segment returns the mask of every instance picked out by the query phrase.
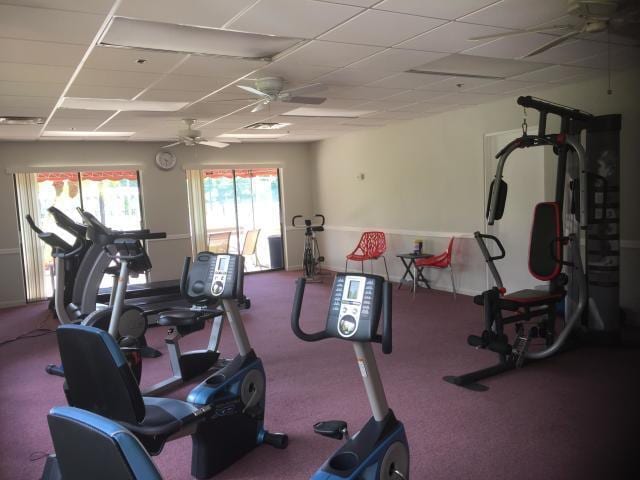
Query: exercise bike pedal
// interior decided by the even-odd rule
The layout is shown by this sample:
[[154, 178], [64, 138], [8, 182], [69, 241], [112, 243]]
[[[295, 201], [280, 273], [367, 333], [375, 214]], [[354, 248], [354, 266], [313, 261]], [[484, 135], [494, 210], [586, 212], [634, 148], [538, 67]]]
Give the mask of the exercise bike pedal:
[[343, 439], [344, 437], [349, 438], [347, 427], [347, 422], [340, 420], [332, 420], [330, 421], [322, 421], [317, 423], [313, 425], [314, 432], [318, 434], [329, 438], [333, 438], [339, 440]]
[[281, 433], [271, 433], [264, 431], [263, 441], [264, 443], [272, 446], [278, 449], [285, 449], [288, 445], [288, 435]]

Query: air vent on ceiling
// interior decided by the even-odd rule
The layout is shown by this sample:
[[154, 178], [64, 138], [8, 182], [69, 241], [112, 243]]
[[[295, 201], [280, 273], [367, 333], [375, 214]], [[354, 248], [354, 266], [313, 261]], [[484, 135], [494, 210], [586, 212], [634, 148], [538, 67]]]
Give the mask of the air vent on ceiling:
[[44, 124], [46, 118], [40, 117], [35, 117], [13, 116], [0, 116], [0, 124], [9, 125], [39, 125]]
[[258, 122], [244, 127], [245, 129], [266, 130], [275, 130], [284, 128], [291, 125], [290, 123], [265, 122], [264, 122]]

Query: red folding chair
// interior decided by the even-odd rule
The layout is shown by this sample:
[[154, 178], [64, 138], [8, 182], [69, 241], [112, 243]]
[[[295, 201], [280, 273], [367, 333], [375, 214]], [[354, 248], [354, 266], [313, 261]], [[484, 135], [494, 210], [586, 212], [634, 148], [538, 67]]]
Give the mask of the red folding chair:
[[456, 299], [456, 293], [452, 263], [452, 249], [454, 240], [453, 236], [449, 242], [447, 250], [440, 254], [426, 258], [417, 259], [415, 263], [417, 271], [421, 274], [423, 268], [449, 269], [450, 272], [454, 299]]
[[388, 281], [389, 277], [386, 261], [384, 254], [386, 250], [386, 238], [384, 232], [375, 231], [370, 232], [364, 232], [361, 237], [358, 244], [354, 250], [346, 256], [345, 267], [345, 272], [347, 272], [349, 260], [361, 262], [361, 269], [364, 274], [364, 261], [369, 260], [371, 261], [371, 269], [373, 273], [373, 261], [382, 258], [384, 262], [387, 279]]

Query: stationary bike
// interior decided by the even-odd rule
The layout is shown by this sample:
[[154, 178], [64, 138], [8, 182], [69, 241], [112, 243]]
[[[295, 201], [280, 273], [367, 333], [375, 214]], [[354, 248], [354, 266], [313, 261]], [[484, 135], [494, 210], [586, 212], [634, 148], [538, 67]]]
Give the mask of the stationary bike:
[[[316, 232], [320, 232], [324, 231], [325, 217], [319, 213], [313, 216], [322, 220], [320, 224], [313, 225], [311, 219], [304, 219], [305, 233], [305, 238], [303, 256], [303, 269], [305, 279], [309, 282], [322, 282], [317, 277], [320, 273], [320, 264], [324, 262], [324, 258], [320, 253], [316, 237]], [[302, 215], [297, 215], [292, 218], [292, 226], [301, 229], [302, 225], [296, 225], [296, 219], [302, 218]]]
[[[305, 333], [300, 326], [300, 315], [306, 282], [305, 278], [298, 279], [291, 319], [293, 332], [302, 340], [312, 342], [328, 338], [336, 338], [353, 342], [358, 365], [365, 387], [373, 415], [357, 434], [349, 438], [346, 422], [338, 420], [319, 422], [314, 425], [314, 432], [330, 438], [341, 439], [346, 436], [347, 440], [320, 468], [312, 477], [312, 480], [404, 480], [409, 479], [409, 449], [404, 426], [396, 417], [388, 405], [372, 348], [371, 342], [381, 343], [383, 353], [388, 354], [392, 352], [392, 327], [391, 284], [378, 275], [337, 273], [330, 297], [330, 306], [324, 330], [313, 333]], [[384, 311], [382, 335], [377, 334], [381, 311]]]

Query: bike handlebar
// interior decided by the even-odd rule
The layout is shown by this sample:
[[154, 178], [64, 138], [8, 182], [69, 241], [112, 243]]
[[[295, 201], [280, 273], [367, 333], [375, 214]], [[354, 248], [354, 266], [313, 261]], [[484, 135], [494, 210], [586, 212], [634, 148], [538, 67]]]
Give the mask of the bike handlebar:
[[302, 340], [309, 342], [315, 342], [329, 337], [324, 330], [319, 332], [311, 333], [304, 332], [300, 326], [300, 317], [304, 293], [306, 282], [306, 278], [299, 278], [296, 282], [296, 289], [291, 316], [291, 323], [292, 329], [295, 335]]

